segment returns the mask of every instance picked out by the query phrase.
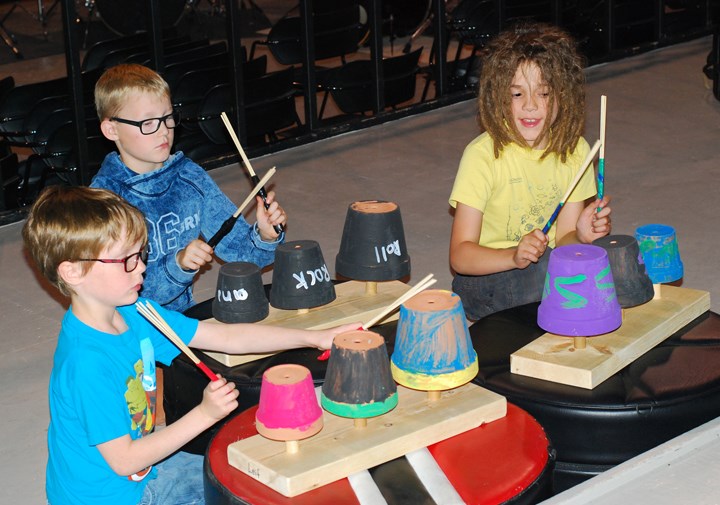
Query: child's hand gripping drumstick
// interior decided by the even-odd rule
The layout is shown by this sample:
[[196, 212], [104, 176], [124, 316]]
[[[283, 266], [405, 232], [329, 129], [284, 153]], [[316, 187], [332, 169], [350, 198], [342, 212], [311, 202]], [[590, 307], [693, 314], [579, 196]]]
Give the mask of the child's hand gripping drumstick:
[[207, 244], [214, 248], [232, 229], [235, 223], [246, 206], [253, 200], [255, 196], [264, 185], [272, 176], [276, 170], [273, 166], [265, 175], [262, 179], [258, 181], [253, 189], [246, 199], [231, 217], [226, 220], [221, 227], [207, 242]]

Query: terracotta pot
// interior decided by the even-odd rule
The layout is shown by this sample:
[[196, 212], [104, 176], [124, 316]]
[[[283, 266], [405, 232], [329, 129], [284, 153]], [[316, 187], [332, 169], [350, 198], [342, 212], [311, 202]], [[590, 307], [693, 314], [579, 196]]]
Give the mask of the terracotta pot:
[[407, 252], [400, 209], [395, 203], [382, 201], [371, 200], [354, 202], [348, 208], [339, 251], [337, 256], [335, 269], [337, 274], [350, 279], [366, 281], [387, 281], [399, 279], [410, 275], [410, 258]]
[[256, 426], [258, 433], [267, 438], [282, 441], [291, 441], [305, 439], [318, 433], [323, 428], [322, 410], [318, 403], [311, 374], [307, 368], [301, 365], [291, 364], [285, 364], [272, 367], [263, 373], [258, 408], [256, 415]]
[[607, 252], [601, 247], [585, 244], [573, 244], [559, 247], [553, 250], [549, 260], [542, 300], [538, 310], [537, 323], [543, 329], [551, 333], [568, 336], [586, 337], [607, 333], [615, 330], [621, 325], [622, 317], [621, 308], [616, 295], [615, 286]]
[[384, 339], [381, 335], [370, 331], [357, 330], [341, 334], [335, 337], [331, 351], [321, 395], [321, 405], [327, 411], [338, 416], [356, 419], [378, 416], [392, 410], [398, 403], [397, 388], [390, 371], [388, 354]]
[[323, 305], [332, 302], [336, 297], [335, 289], [318, 243], [311, 240], [302, 240], [284, 243], [276, 248], [272, 284], [270, 292], [270, 304], [274, 307], [281, 309], [305, 309]]
[[269, 304], [265, 292], [259, 267], [255, 264], [244, 262], [225, 263], [220, 269], [218, 276], [216, 293], [212, 303], [212, 316], [219, 321], [227, 323], [250, 323], [259, 321], [267, 317], [269, 313]]
[[441, 391], [461, 386], [474, 378], [478, 371], [477, 355], [472, 345], [460, 297], [454, 293], [444, 290], [426, 290], [419, 293], [401, 305], [394, 350], [391, 360], [391, 368], [394, 379], [400, 384], [410, 388], [426, 391]]

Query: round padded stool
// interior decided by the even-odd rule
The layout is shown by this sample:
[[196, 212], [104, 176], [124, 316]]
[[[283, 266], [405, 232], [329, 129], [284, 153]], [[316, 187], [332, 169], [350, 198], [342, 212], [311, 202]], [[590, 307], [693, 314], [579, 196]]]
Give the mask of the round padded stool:
[[479, 360], [479, 373], [473, 382], [502, 395], [534, 416], [547, 432], [557, 453], [553, 479], [553, 491], [557, 493], [669, 440], [720, 415], [720, 315], [708, 311], [602, 383], [590, 390], [510, 373], [510, 354], [546, 333], [536, 325], [538, 304], [534, 303], [496, 313], [471, 325], [470, 332]]
[[[543, 429], [529, 414], [516, 406], [508, 404], [507, 416], [428, 447], [429, 451], [467, 505], [509, 503], [516, 504], [535, 503], [549, 496], [551, 475], [553, 466], [552, 449]], [[254, 423], [257, 407], [253, 407], [236, 416], [219, 429], [208, 447], [204, 464], [204, 481], [205, 501], [207, 505], [251, 504], [256, 505], [317, 505], [358, 504], [357, 499], [347, 479], [340, 480], [291, 498], [286, 497], [230, 466], [227, 460], [227, 446], [234, 442], [257, 434]], [[405, 458], [399, 458], [369, 470], [373, 478], [389, 505], [414, 505], [422, 503], [434, 503]]]

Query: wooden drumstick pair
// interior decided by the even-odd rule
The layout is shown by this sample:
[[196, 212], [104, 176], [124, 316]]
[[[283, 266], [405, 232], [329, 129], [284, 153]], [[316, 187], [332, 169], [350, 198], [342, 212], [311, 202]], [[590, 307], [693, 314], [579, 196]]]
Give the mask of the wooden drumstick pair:
[[220, 228], [207, 242], [207, 244], [214, 248], [232, 229], [235, 223], [247, 205], [253, 200], [260, 190], [263, 187], [276, 171], [275, 167], [272, 167], [265, 175], [262, 179], [258, 180], [255, 186], [244, 202], [237, 208], [236, 212], [225, 221]]
[[[600, 138], [596, 142], [588, 155], [576, 174], [568, 189], [543, 229], [542, 233], [547, 234], [562, 208], [582, 176], [590, 165], [595, 155], [599, 149], [598, 172], [597, 180], [598, 188], [597, 198], [601, 200], [604, 196], [604, 175], [605, 141], [606, 117], [607, 97], [603, 94], [601, 97], [600, 122]], [[601, 206], [596, 210], [600, 213]]]
[[[434, 279], [433, 274], [429, 274], [405, 293], [399, 297], [371, 319], [362, 325], [359, 329], [365, 331], [383, 319], [397, 308], [403, 303], [425, 289], [436, 283], [437, 279]], [[330, 350], [326, 350], [316, 359], [323, 361], [328, 359], [330, 355]]]
[[[214, 248], [232, 229], [235, 223], [246, 206], [251, 202], [255, 195], [260, 195], [264, 203], [265, 209], [269, 208], [267, 201], [267, 193], [264, 186], [275, 171], [275, 167], [271, 168], [263, 179], [260, 179], [254, 171], [240, 143], [238, 138], [231, 125], [225, 113], [221, 112], [221, 118], [227, 129], [242, 158], [245, 165], [248, 169], [252, 181], [255, 185], [251, 193], [246, 200], [231, 217], [226, 220], [221, 227], [206, 243]], [[273, 227], [277, 234], [283, 233], [283, 226], [279, 224]]]
[[[225, 112], [221, 112], [221, 118], [239, 153], [248, 171], [253, 183], [257, 185], [260, 180], [254, 171], [250, 162], [245, 153], [233, 128]], [[267, 201], [267, 193], [263, 185], [261, 187], [258, 193], [261, 197], [264, 203], [266, 209], [270, 207]], [[279, 224], [274, 226], [275, 231], [279, 234], [283, 232], [283, 226]]]
[[142, 315], [184, 353], [199, 368], [204, 372], [211, 381], [215, 381], [219, 379], [194, 353], [182, 340], [162, 317], [156, 309], [148, 302], [137, 302], [136, 307], [139, 313]]

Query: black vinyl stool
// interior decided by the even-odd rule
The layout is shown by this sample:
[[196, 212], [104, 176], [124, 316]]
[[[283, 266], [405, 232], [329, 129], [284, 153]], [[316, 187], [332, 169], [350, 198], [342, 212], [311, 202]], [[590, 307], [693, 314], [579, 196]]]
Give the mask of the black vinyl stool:
[[478, 355], [480, 372], [473, 382], [500, 394], [535, 417], [545, 429], [555, 448], [557, 456], [552, 489], [557, 493], [667, 441], [720, 415], [720, 315], [709, 311], [698, 317], [666, 340], [593, 389], [589, 390], [510, 373], [510, 355], [546, 332], [536, 325], [538, 303], [534, 303], [496, 313], [476, 322], [469, 330]]

